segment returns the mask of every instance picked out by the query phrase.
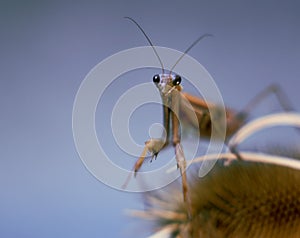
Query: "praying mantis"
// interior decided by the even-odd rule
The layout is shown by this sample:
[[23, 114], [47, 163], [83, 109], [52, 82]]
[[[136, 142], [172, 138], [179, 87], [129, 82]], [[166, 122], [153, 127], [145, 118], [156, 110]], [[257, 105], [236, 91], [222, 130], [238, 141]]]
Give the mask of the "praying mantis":
[[[153, 82], [158, 89], [162, 100], [163, 114], [163, 125], [166, 132], [166, 139], [156, 139], [152, 138], [145, 142], [145, 146], [140, 156], [134, 165], [132, 173], [136, 176], [149, 152], [153, 158], [156, 158], [159, 153], [171, 143], [175, 150], [175, 155], [178, 167], [180, 171], [182, 182], [183, 199], [187, 204], [189, 210], [189, 204], [188, 187], [186, 171], [186, 162], [182, 146], [181, 146], [180, 123], [181, 119], [189, 122], [189, 111], [191, 107], [197, 118], [196, 125], [191, 125], [199, 130], [202, 137], [210, 138], [212, 130], [212, 118], [209, 109], [210, 106], [217, 108], [219, 105], [211, 105], [203, 99], [197, 97], [182, 91], [181, 82], [181, 76], [172, 73], [173, 69], [188, 52], [202, 39], [212, 35], [208, 34], [202, 35], [187, 48], [168, 73], [165, 72], [162, 62], [152, 42], [140, 25], [133, 19], [129, 17], [124, 17], [136, 25], [141, 31], [148, 41], [161, 65], [162, 73], [153, 75]], [[226, 126], [225, 140], [231, 136], [245, 124], [249, 118], [249, 114], [255, 106], [265, 99], [269, 95], [274, 93], [284, 111], [289, 111], [293, 110], [287, 97], [278, 85], [270, 85], [258, 94], [246, 105], [242, 111], [236, 111], [229, 108], [225, 108]], [[230, 148], [232, 152], [239, 156], [235, 148]], [[126, 187], [129, 180], [128, 178], [123, 187]], [[192, 107], [186, 106], [187, 101]]]

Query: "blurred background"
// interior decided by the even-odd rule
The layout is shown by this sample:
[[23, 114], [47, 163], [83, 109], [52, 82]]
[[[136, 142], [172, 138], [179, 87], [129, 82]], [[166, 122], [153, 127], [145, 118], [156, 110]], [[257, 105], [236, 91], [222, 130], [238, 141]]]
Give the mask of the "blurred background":
[[[163, 46], [183, 51], [198, 37], [205, 33], [211, 33], [215, 37], [206, 39], [188, 53], [200, 62], [214, 78], [226, 104], [233, 108], [240, 109], [258, 92], [272, 83], [280, 84], [289, 97], [295, 108], [299, 111], [300, 67], [300, 3], [294, 0], [282, 1], [123, 1], [7, 1], [1, 0], [0, 5], [0, 109], [0, 237], [133, 237], [146, 237], [150, 234], [141, 222], [126, 216], [124, 209], [143, 209], [142, 194], [123, 192], [109, 187], [94, 178], [87, 170], [77, 154], [72, 135], [72, 112], [74, 99], [81, 83], [89, 71], [97, 64], [114, 53], [134, 47], [147, 45], [146, 40], [135, 26], [123, 17], [130, 16], [140, 23], [155, 45]], [[97, 120], [98, 136], [101, 142], [101, 131], [110, 126], [109, 119], [114, 103], [125, 90], [139, 83], [152, 82], [153, 69], [139, 70], [110, 86], [106, 95], [108, 101], [103, 107], [97, 109], [97, 116], [105, 115], [107, 119]], [[161, 123], [161, 107], [150, 105], [146, 110], [142, 108], [134, 114], [131, 128], [132, 134], [141, 145], [148, 137], [148, 127], [155, 122]], [[136, 160], [118, 149], [111, 135], [105, 135], [104, 140], [108, 155], [121, 160], [131, 168]], [[270, 97], [253, 113], [253, 117], [281, 110], [274, 97]], [[152, 166], [152, 164], [146, 163], [144, 167]]]

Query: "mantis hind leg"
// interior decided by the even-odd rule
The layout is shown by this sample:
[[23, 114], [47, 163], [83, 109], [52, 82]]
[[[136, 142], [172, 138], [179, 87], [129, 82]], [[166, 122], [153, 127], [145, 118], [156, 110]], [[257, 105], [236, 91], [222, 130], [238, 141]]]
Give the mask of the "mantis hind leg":
[[[267, 87], [259, 93], [253, 98], [249, 102], [244, 108], [244, 109], [235, 116], [241, 116], [245, 120], [247, 119], [251, 111], [252, 111], [262, 102], [270, 95], [275, 95], [282, 109], [287, 112], [291, 111], [295, 111], [288, 97], [279, 85], [275, 84], [271, 84], [271, 85]], [[237, 159], [243, 160], [239, 153], [237, 146], [236, 145], [234, 146], [229, 146], [229, 148], [230, 152], [236, 155]]]
[[242, 113], [250, 115], [248, 114], [252, 111], [253, 111], [256, 106], [261, 103], [264, 99], [270, 95], [275, 95], [281, 107], [284, 111], [293, 111], [294, 109], [288, 97], [279, 85], [275, 84], [272, 84], [259, 93], [246, 105], [242, 111]]

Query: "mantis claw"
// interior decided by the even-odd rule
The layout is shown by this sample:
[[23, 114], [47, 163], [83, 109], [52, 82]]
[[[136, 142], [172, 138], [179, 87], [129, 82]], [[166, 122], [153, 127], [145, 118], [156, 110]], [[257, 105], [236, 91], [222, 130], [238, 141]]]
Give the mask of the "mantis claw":
[[153, 157], [155, 160], [159, 152], [162, 148], [166, 146], [167, 143], [162, 139], [151, 139], [145, 142], [145, 146], [141, 155], [134, 165], [134, 175], [135, 177], [137, 173], [141, 167], [148, 152], [152, 153], [152, 157], [150, 161], [151, 162], [153, 161]]
[[153, 153], [151, 158], [150, 163], [152, 163], [153, 159], [156, 160], [159, 152], [155, 152], [157, 153]]

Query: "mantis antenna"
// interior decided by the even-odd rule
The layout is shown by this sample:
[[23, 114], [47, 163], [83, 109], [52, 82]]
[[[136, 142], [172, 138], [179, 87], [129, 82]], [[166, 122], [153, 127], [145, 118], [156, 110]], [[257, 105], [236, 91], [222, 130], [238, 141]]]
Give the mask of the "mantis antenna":
[[[164, 67], [162, 61], [157, 52], [152, 42], [140, 25], [132, 18], [130, 17], [124, 17], [124, 18], [129, 20], [133, 22], [141, 31], [147, 40], [148, 42], [151, 46], [161, 65], [163, 75], [164, 73]], [[172, 72], [175, 67], [186, 54], [199, 42], [204, 38], [210, 36], [214, 36], [211, 34], [204, 34], [194, 41], [184, 52], [178, 59], [175, 63], [171, 69], [169, 74], [171, 75]]]
[[175, 67], [186, 54], [199, 42], [204, 38], [210, 36], [212, 37], [214, 35], [210, 34], [205, 34], [201, 36], [192, 43], [184, 52], [178, 59], [173, 66], [170, 71], [170, 75]]
[[146, 38], [149, 43], [151, 46], [153, 50], [159, 61], [161, 66], [162, 72], [164, 75], [164, 67], [162, 61], [157, 52], [152, 42], [145, 32], [139, 24], [133, 19], [129, 17], [125, 17], [123, 18], [128, 19], [134, 23], [141, 31]]

